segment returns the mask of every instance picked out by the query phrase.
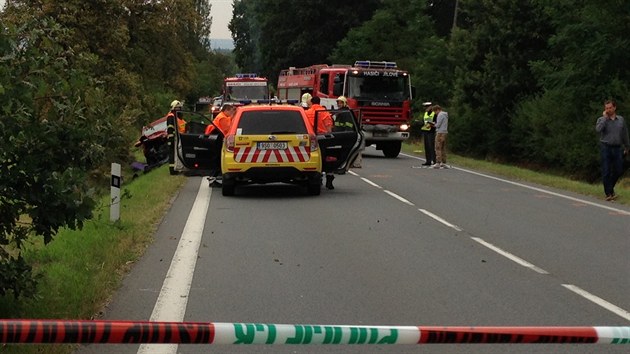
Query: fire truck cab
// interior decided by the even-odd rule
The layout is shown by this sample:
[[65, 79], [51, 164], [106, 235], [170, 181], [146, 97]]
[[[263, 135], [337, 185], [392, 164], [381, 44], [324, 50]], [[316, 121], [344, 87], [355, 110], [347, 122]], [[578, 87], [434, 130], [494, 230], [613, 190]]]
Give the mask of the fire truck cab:
[[232, 77], [228, 77], [224, 79], [223, 87], [222, 100], [222, 104], [231, 103], [239, 103], [244, 104], [251, 103], [255, 103], [260, 100], [269, 100], [269, 93], [268, 80], [263, 77], [258, 77], [258, 75], [254, 73], [239, 73]]
[[336, 100], [339, 96], [346, 96], [349, 107], [360, 111], [362, 129], [364, 134], [366, 146], [375, 144], [377, 150], [382, 150], [385, 156], [391, 158], [397, 157], [401, 150], [402, 142], [409, 137], [409, 123], [412, 117], [411, 109], [412, 91], [410, 76], [407, 71], [400, 70], [395, 62], [373, 61], [357, 61], [352, 65], [332, 65], [322, 64], [301, 68], [292, 67], [281, 71], [277, 87], [279, 99], [300, 99], [301, 95], [307, 92], [315, 96], [320, 97], [322, 105], [330, 109], [337, 109]]

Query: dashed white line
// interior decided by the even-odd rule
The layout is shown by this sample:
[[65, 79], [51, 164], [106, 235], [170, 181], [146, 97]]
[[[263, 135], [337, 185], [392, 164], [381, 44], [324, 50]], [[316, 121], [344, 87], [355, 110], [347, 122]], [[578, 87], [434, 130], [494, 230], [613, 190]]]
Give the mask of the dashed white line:
[[604, 308], [616, 314], [625, 319], [630, 321], [630, 312], [619, 307], [605, 300], [582, 289], [574, 285], [568, 284], [562, 284], [562, 286], [575, 293]]
[[459, 232], [464, 230], [457, 226], [448, 222], [442, 218], [424, 209], [417, 209], [421, 212], [439, 222], [449, 227], [454, 229]]
[[388, 194], [398, 200], [408, 205], [413, 206], [414, 206], [414, 204], [406, 199], [388, 190], [384, 190], [384, 192]]
[[517, 263], [538, 273], [543, 274], [549, 274], [548, 272], [510, 253], [492, 244], [487, 242], [480, 238], [476, 237], [470, 237], [475, 241], [490, 249], [511, 260]]
[[[627, 211], [564, 195], [546, 190], [499, 178], [460, 168], [456, 169], [472, 174], [488, 178], [555, 196], [601, 208], [617, 212], [626, 215], [630, 215]], [[623, 318], [630, 321], [630, 312], [611, 303], [576, 286], [569, 284], [562, 284], [563, 287], [614, 313]], [[549, 272], [535, 265], [480, 238], [476, 237], [471, 237], [471, 239], [505, 257], [520, 265], [532, 270], [540, 274], [550, 274]], [[421, 212], [439, 222], [458, 231], [463, 231], [463, 229], [424, 209], [417, 209]], [[414, 206], [414, 204], [406, 199], [388, 190], [384, 190], [384, 192], [408, 205]], [[377, 188], [382, 189], [382, 187], [366, 178], [362, 177], [354, 172], [349, 173], [360, 178], [365, 182]], [[416, 156], [406, 155], [410, 157], [417, 158]]]

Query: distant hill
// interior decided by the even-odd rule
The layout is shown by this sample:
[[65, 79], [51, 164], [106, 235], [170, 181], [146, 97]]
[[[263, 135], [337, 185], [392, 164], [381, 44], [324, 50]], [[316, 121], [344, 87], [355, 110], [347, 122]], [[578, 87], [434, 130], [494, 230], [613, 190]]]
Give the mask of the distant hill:
[[210, 38], [211, 44], [211, 48], [216, 50], [221, 49], [231, 50], [234, 49], [234, 44], [232, 39], [214, 39]]

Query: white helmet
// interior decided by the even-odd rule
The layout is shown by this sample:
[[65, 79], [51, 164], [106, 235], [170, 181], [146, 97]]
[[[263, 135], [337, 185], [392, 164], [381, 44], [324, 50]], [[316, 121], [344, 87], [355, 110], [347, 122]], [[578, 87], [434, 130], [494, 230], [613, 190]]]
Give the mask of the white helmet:
[[312, 95], [311, 94], [307, 92], [308, 93], [304, 93], [301, 97], [301, 105], [304, 107], [308, 107], [308, 102], [312, 99]]
[[182, 102], [178, 101], [179, 100], [175, 100], [171, 102], [170, 106], [171, 110], [180, 109], [183, 107]]

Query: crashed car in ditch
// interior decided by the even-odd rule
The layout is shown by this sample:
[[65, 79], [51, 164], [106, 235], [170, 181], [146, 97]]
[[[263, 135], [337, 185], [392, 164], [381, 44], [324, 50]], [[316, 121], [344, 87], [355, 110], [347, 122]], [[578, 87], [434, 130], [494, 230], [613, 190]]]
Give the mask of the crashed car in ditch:
[[137, 170], [146, 171], [168, 162], [169, 152], [167, 130], [167, 117], [163, 117], [142, 128], [141, 135], [137, 142], [135, 143], [135, 147], [140, 147], [142, 148], [146, 163], [138, 162], [133, 162], [132, 167]]

